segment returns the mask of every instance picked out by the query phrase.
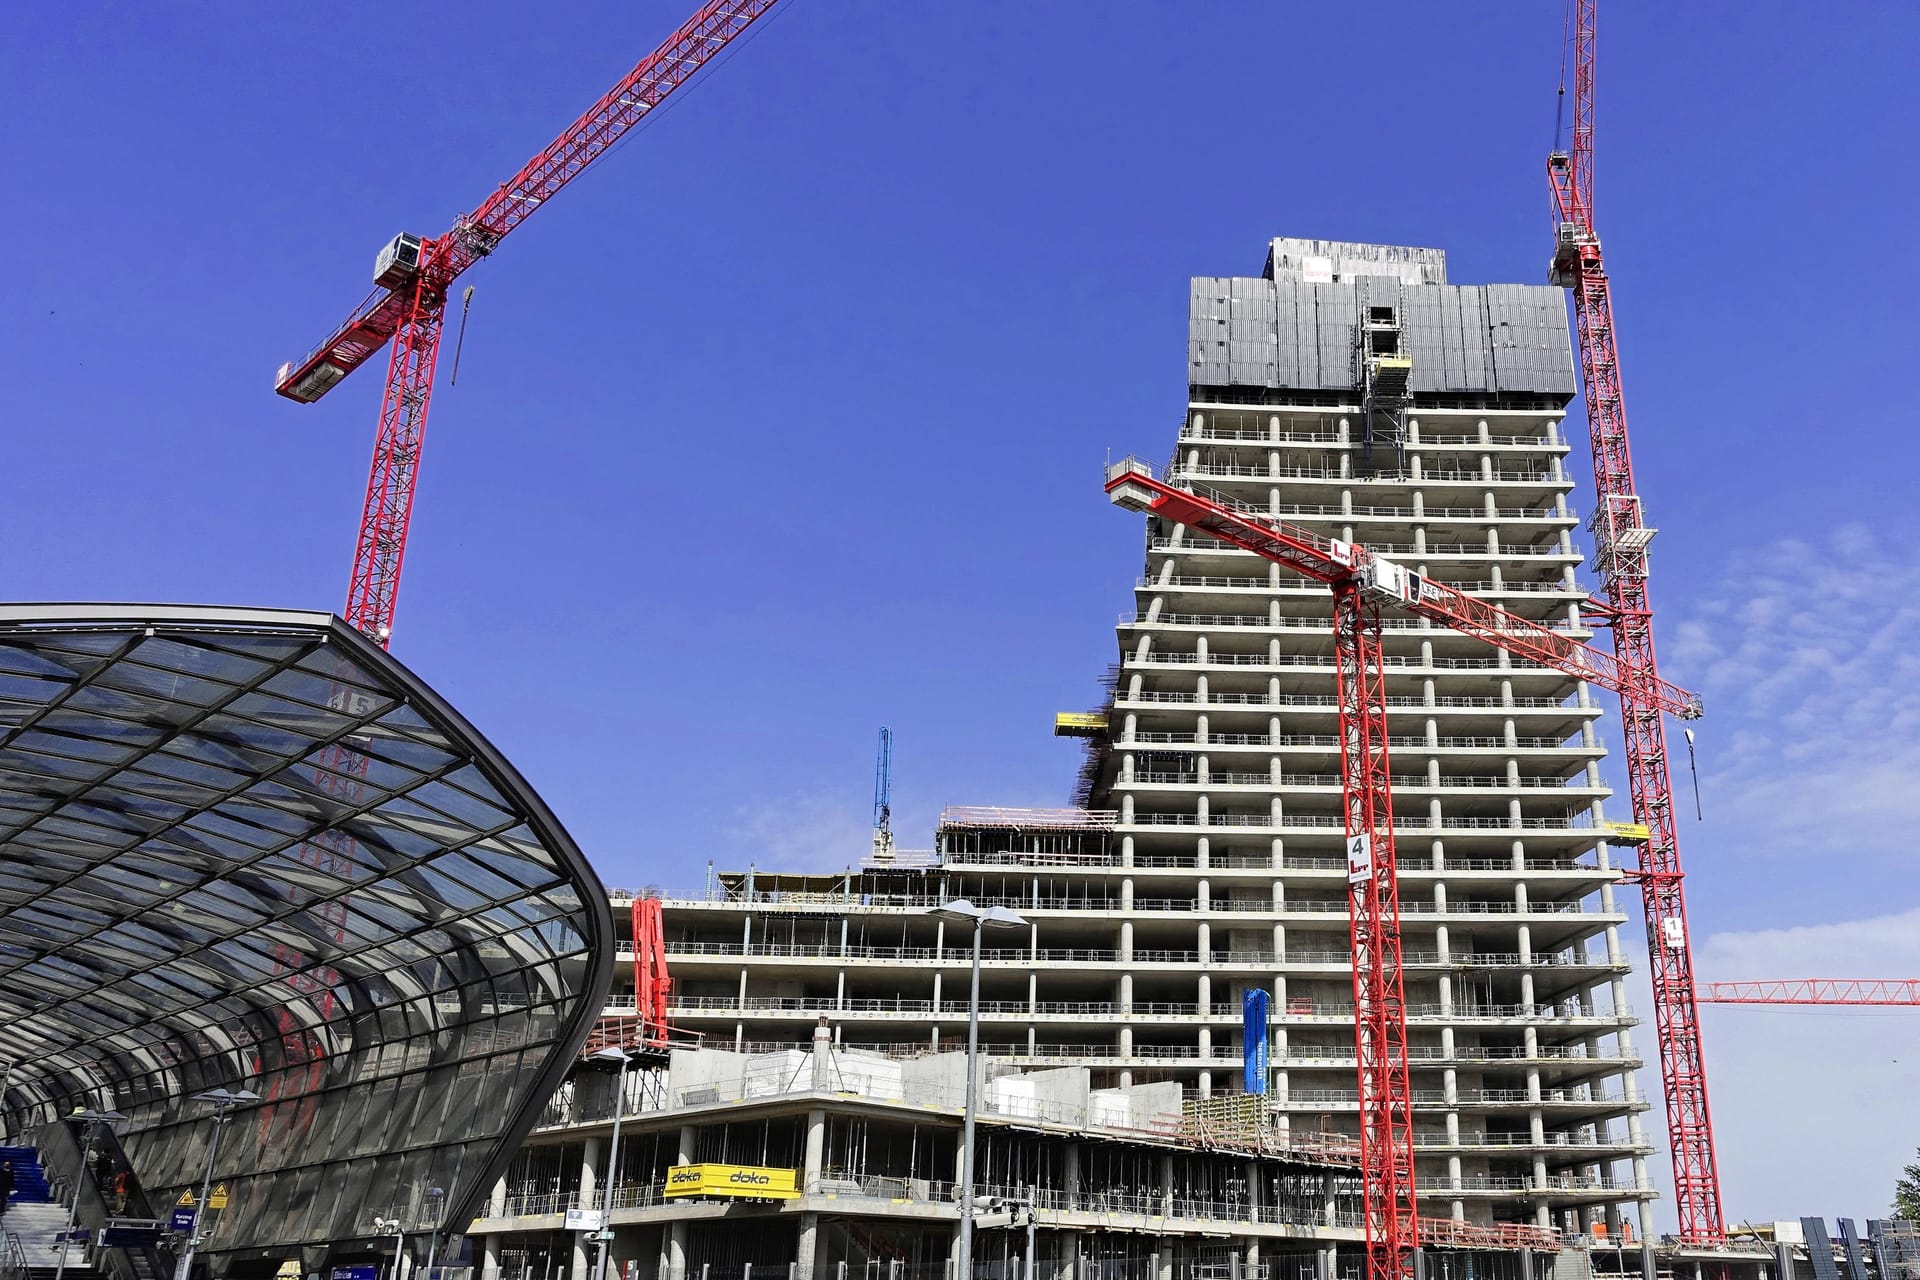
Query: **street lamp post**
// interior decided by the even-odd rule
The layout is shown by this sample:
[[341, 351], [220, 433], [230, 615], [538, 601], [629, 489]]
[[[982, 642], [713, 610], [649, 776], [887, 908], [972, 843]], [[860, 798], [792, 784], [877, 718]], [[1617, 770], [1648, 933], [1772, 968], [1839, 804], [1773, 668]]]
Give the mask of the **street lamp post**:
[[988, 928], [1013, 929], [1028, 927], [1026, 919], [1003, 907], [978, 908], [967, 899], [958, 899], [930, 909], [929, 914], [943, 921], [968, 925], [972, 931], [965, 1098], [963, 1116], [961, 1187], [957, 1273], [953, 1280], [972, 1280], [972, 1255], [975, 1202], [974, 1189], [976, 1098], [978, 1067], [979, 994], [983, 934]]
[[84, 1121], [84, 1138], [81, 1144], [80, 1156], [73, 1180], [72, 1198], [64, 1231], [60, 1239], [54, 1280], [63, 1280], [70, 1243], [74, 1231], [84, 1181], [92, 1157], [98, 1124], [110, 1124], [125, 1118], [122, 1114], [114, 1111], [76, 1109], [67, 1119]]
[[1025, 1206], [1026, 1214], [1026, 1255], [1025, 1280], [1037, 1280], [1037, 1204], [1038, 1196], [1037, 1187], [1030, 1184], [1028, 1198]]
[[425, 1280], [432, 1280], [432, 1274], [437, 1255], [437, 1240], [443, 1202], [446, 1192], [442, 1187], [434, 1186], [428, 1188], [425, 1194], [431, 1206], [429, 1213], [429, 1248], [424, 1275]]
[[596, 1236], [597, 1248], [593, 1280], [605, 1280], [612, 1234], [611, 1217], [618, 1174], [626, 1076], [633, 1063], [633, 1057], [623, 1048], [609, 1046], [587, 1055], [587, 1061], [616, 1065], [613, 1127], [610, 1141], [607, 1171], [602, 1191], [601, 1220]]
[[189, 1280], [192, 1266], [197, 1250], [210, 1239], [211, 1229], [207, 1218], [215, 1163], [224, 1126], [234, 1108], [260, 1101], [260, 1096], [250, 1091], [216, 1088], [193, 1095], [190, 1100], [212, 1104], [214, 1126], [202, 1181], [196, 1202], [193, 1224], [186, 1248], [176, 1268], [175, 1280]]

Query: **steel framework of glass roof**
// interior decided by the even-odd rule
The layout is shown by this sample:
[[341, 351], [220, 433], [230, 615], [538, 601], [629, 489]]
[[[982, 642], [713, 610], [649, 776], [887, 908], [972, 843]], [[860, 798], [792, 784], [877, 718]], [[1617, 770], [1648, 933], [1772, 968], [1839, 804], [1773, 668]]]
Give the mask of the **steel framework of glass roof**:
[[339, 619], [326, 614], [222, 608], [0, 605], [0, 1057], [14, 1063], [3, 1111], [13, 1133], [79, 1106], [113, 1107], [129, 1117], [122, 1141], [148, 1191], [171, 1196], [198, 1182], [213, 1127], [191, 1094], [214, 1087], [251, 1088], [264, 1102], [229, 1125], [214, 1173], [231, 1191], [207, 1246], [217, 1265], [295, 1254], [368, 1237], [376, 1216], [418, 1223], [436, 1202], [448, 1227], [462, 1229], [568, 1067], [602, 1008], [616, 945], [605, 891], [561, 825], [501, 755], [425, 684]]

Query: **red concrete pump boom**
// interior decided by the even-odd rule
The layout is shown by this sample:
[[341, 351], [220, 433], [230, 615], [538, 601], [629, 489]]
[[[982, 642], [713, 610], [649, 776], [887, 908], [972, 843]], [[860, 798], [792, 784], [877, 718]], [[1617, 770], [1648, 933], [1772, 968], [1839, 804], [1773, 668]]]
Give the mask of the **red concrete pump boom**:
[[1551, 281], [1572, 290], [1596, 487], [1596, 505], [1590, 525], [1601, 583], [1598, 611], [1613, 632], [1613, 654], [1623, 676], [1620, 693], [1626, 774], [1634, 819], [1648, 830], [1636, 877], [1642, 890], [1654, 1016], [1664, 1086], [1680, 1235], [1687, 1243], [1716, 1243], [1725, 1233], [1698, 1018], [1696, 987], [1676, 830], [1648, 589], [1649, 544], [1656, 531], [1648, 524], [1633, 477], [1609, 282], [1593, 220], [1593, 181], [1596, 0], [1571, 0], [1575, 86], [1571, 149], [1550, 155], [1548, 169], [1557, 218]]
[[632, 930], [635, 955], [635, 987], [637, 1019], [642, 1044], [653, 1047], [666, 1046], [669, 1036], [668, 1016], [671, 986], [665, 951], [662, 903], [658, 897], [644, 896], [635, 899], [632, 906]]
[[473, 211], [456, 219], [451, 229], [434, 238], [400, 234], [376, 258], [373, 291], [327, 339], [301, 359], [282, 366], [276, 378], [277, 393], [305, 404], [316, 400], [392, 341], [386, 387], [344, 618], [384, 647], [389, 644], [443, 319], [451, 283], [622, 138], [773, 5], [776, 0], [707, 0], [692, 17]]
[[[1106, 491], [1117, 506], [1162, 517], [1271, 560], [1331, 587], [1352, 943], [1361, 1163], [1368, 1280], [1400, 1280], [1412, 1274], [1411, 1257], [1418, 1243], [1411, 1090], [1407, 1062], [1405, 998], [1381, 638], [1381, 609], [1391, 607], [1473, 635], [1518, 656], [1619, 692], [1631, 679], [1614, 658], [1544, 624], [1519, 617], [1407, 569], [1362, 547], [1274, 520], [1243, 514], [1233, 506], [1165, 483], [1144, 462], [1130, 458], [1107, 468]], [[1656, 677], [1633, 685], [1655, 709], [1690, 718], [1700, 715], [1699, 699]]]
[[1849, 979], [1806, 979], [1704, 983], [1699, 987], [1697, 999], [1700, 1003], [1819, 1006], [1920, 1006], [1920, 979], [1888, 980]]

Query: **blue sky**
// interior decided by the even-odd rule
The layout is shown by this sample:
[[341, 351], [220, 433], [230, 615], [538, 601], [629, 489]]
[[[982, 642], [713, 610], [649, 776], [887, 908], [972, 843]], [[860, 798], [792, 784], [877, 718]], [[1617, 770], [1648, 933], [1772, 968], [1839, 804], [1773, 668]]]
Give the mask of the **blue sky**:
[[[697, 887], [707, 864], [842, 865], [865, 844], [876, 726], [893, 725], [902, 843], [923, 845], [941, 804], [1061, 802], [1076, 759], [1047, 733], [1052, 711], [1091, 704], [1140, 560], [1139, 524], [1104, 503], [1096, 469], [1108, 450], [1165, 456], [1182, 408], [1186, 277], [1258, 272], [1268, 237], [1289, 234], [1444, 246], [1456, 282], [1539, 281], [1549, 247], [1543, 158], [1553, 134], [1559, 6], [1421, 4], [1313, 5], [784, 0], [751, 41], [481, 265], [459, 385], [436, 396], [395, 648], [522, 765], [614, 884]], [[1707, 819], [1682, 833], [1705, 977], [1920, 973], [1912, 824], [1920, 818], [1911, 382], [1913, 124], [1907, 69], [1920, 22], [1905, 4], [1618, 4], [1603, 14], [1597, 206], [1617, 299], [1635, 456], [1653, 519], [1666, 674], [1709, 696], [1701, 738]], [[0, 46], [14, 196], [1, 207], [0, 414], [10, 444], [7, 597], [340, 606], [381, 388], [365, 372], [310, 408], [271, 395], [272, 370], [320, 339], [364, 291], [374, 251], [401, 229], [432, 235], [481, 199], [680, 19], [682, 4], [389, 3], [308, 15], [238, 3], [20, 5]], [[1878, 1213], [1920, 1130], [1893, 1125], [1920, 1087], [1920, 1018], [1712, 1010], [1707, 1043], [1731, 1214]]]

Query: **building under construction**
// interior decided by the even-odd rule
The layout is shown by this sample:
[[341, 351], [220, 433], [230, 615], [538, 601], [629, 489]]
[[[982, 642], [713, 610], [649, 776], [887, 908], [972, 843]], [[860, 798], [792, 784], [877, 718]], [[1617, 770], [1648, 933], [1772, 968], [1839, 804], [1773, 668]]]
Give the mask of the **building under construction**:
[[[970, 940], [926, 911], [956, 897], [1017, 911], [1025, 927], [987, 940], [981, 979], [981, 1040], [993, 1073], [1075, 1071], [1092, 1093], [1166, 1090], [1168, 1116], [1225, 1105], [1253, 1140], [1289, 1153], [1350, 1143], [1358, 1129], [1354, 996], [1332, 627], [1326, 589], [1228, 543], [1149, 517], [1136, 599], [1122, 616], [1106, 704], [1061, 722], [1088, 747], [1073, 806], [1056, 810], [949, 809], [925, 854], [882, 846], [859, 866], [808, 874], [711, 873], [705, 889], [664, 901], [664, 955], [674, 977], [670, 1020], [725, 1055], [781, 1055], [809, 1047], [824, 1017], [836, 1052], [937, 1060], [966, 1043]], [[1422, 1214], [1477, 1230], [1475, 1256], [1506, 1227], [1638, 1246], [1652, 1228], [1626, 974], [1596, 700], [1586, 683], [1425, 619], [1386, 619], [1383, 629], [1417, 1179]], [[1384, 553], [1421, 575], [1583, 640], [1581, 551], [1561, 421], [1576, 385], [1563, 294], [1551, 286], [1451, 286], [1441, 250], [1283, 239], [1271, 243], [1262, 276], [1193, 281], [1186, 408], [1165, 479], [1231, 507]], [[1204, 1270], [1232, 1254], [1234, 1272], [1336, 1275], [1359, 1269], [1324, 1204], [1318, 1236], [1255, 1249], [1249, 1231], [1165, 1220], [1159, 1248], [1063, 1219], [1049, 1257]], [[1230, 1203], [1225, 1174], [1187, 1161], [1067, 1165], [1061, 1160], [981, 1176], [1067, 1198], [1128, 1193]], [[672, 1280], [736, 1261], [737, 1231], [672, 1248], [672, 1232], [615, 1253], [662, 1262]], [[1264, 1101], [1247, 1102], [1242, 998], [1251, 987], [1271, 993]], [[868, 1231], [833, 1234], [851, 1270], [929, 1262], [924, 1241], [901, 1253]], [[559, 1193], [536, 1146], [500, 1191], [507, 1199]], [[866, 1166], [850, 1150], [832, 1176], [936, 1178], [942, 1156], [908, 1171]], [[803, 1181], [827, 1172], [784, 1154]]]

